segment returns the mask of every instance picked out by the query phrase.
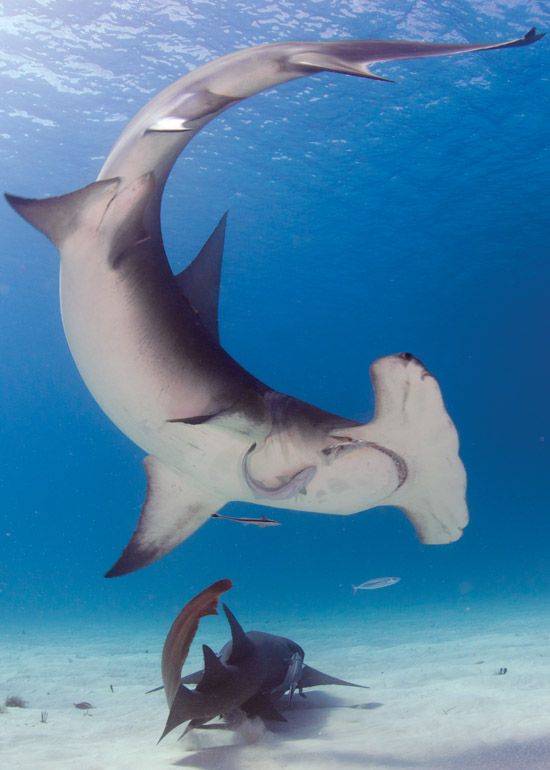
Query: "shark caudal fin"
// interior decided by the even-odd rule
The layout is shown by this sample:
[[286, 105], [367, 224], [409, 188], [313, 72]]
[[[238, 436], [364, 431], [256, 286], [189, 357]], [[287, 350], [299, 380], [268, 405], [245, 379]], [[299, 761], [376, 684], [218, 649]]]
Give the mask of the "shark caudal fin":
[[174, 699], [162, 734], [158, 742], [162, 741], [165, 736], [174, 729], [185, 722], [190, 722], [184, 734], [191, 728], [199, 726], [203, 724], [218, 715], [215, 706], [210, 698], [206, 695], [181, 685], [176, 694]]
[[440, 544], [452, 542], [460, 538], [469, 518], [465, 497], [466, 489], [466, 474], [458, 453], [459, 443], [456, 429], [446, 410], [438, 383], [418, 359], [407, 353], [379, 358], [371, 367], [371, 376], [375, 392], [375, 418], [369, 423], [346, 432], [360, 443], [364, 441], [374, 445], [394, 459], [399, 477], [399, 484], [394, 492], [377, 504], [400, 507], [414, 526], [420, 541], [429, 544]]
[[289, 56], [289, 63], [295, 67], [303, 67], [305, 71], [329, 71], [381, 80], [387, 79], [374, 74], [368, 68], [369, 64], [411, 59], [434, 57], [522, 46], [532, 44], [544, 36], [532, 28], [521, 38], [503, 42], [491, 43], [428, 43], [412, 41], [358, 40], [348, 40], [325, 43], [296, 44], [297, 50]]

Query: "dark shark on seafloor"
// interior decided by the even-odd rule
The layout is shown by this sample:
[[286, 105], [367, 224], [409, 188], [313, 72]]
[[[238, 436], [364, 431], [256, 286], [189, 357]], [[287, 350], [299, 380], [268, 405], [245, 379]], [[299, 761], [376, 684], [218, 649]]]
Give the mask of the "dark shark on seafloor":
[[[232, 581], [225, 579], [216, 582], [202, 591], [186, 604], [173, 622], [164, 644], [161, 665], [164, 690], [169, 710], [169, 714], [161, 739], [179, 725], [188, 721], [184, 734], [194, 728], [201, 727], [216, 717], [222, 716], [229, 720], [239, 716], [258, 717], [270, 721], [287, 721], [276, 704], [286, 692], [290, 693], [289, 703], [295, 691], [322, 685], [334, 685], [364, 687], [323, 673], [304, 663], [305, 651], [295, 642], [287, 638], [259, 631], [245, 632], [229, 608], [223, 605], [231, 633], [231, 639], [217, 655], [208, 645], [203, 645], [204, 668], [181, 678], [181, 671], [202, 616], [216, 614], [219, 596], [232, 587]], [[195, 689], [190, 689], [187, 684], [196, 684]]]
[[57, 246], [61, 256], [60, 295], [63, 324], [69, 347], [84, 381], [103, 410], [126, 435], [146, 451], [147, 493], [135, 533], [108, 576], [123, 575], [153, 562], [182, 542], [229, 501], [255, 502], [274, 507], [333, 514], [351, 514], [383, 504], [403, 509], [424, 543], [448, 543], [459, 538], [469, 519], [465, 500], [466, 476], [459, 456], [457, 432], [446, 411], [436, 379], [410, 354], [389, 355], [376, 361], [370, 369], [376, 397], [374, 420], [362, 425], [271, 389], [239, 365], [220, 345], [217, 314], [221, 264], [226, 220], [224, 216], [195, 260], [180, 275], [173, 274], [164, 250], [160, 226], [160, 203], [166, 179], [178, 155], [202, 127], [228, 107], [266, 88], [324, 70], [382, 80], [367, 69], [373, 63], [524, 46], [540, 38], [533, 29], [520, 39], [494, 44], [452, 44], [366, 40], [360, 41], [275, 43], [241, 50], [199, 67], [158, 94], [132, 119], [115, 144], [95, 182], [75, 192], [39, 201], [7, 195], [8, 202]]

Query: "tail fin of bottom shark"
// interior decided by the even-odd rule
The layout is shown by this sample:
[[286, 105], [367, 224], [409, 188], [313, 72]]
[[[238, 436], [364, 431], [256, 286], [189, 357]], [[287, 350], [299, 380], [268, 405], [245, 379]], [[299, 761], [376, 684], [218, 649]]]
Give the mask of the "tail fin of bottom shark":
[[165, 465], [155, 458], [150, 456], [144, 460], [147, 477], [147, 494], [135, 532], [119, 559], [107, 573], [105, 577], [117, 577], [134, 571], [154, 562], [173, 549], [191, 535], [215, 512], [226, 502], [199, 487], [192, 479]]
[[201, 725], [213, 718], [211, 699], [195, 690], [191, 690], [183, 685], [181, 685], [176, 694], [171, 707], [164, 730], [159, 740], [159, 742], [170, 732], [177, 727], [185, 722], [189, 722], [184, 733], [193, 728]]
[[458, 540], [468, 522], [468, 512], [465, 499], [466, 477], [463, 465], [458, 454], [458, 438], [456, 430], [446, 410], [438, 383], [418, 359], [407, 353], [380, 358], [371, 366], [371, 376], [375, 390], [376, 406], [374, 419], [366, 425], [351, 429], [349, 433], [359, 445], [363, 442], [376, 446], [394, 459], [399, 479], [398, 485], [394, 492], [377, 504], [400, 507], [414, 526], [420, 541], [429, 544], [441, 544]]

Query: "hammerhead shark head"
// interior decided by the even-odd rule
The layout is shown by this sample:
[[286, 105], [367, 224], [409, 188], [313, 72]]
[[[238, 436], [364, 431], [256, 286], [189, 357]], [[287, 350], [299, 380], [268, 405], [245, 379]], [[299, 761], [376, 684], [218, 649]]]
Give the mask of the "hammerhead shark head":
[[314, 73], [328, 71], [381, 80], [367, 68], [373, 63], [524, 46], [541, 38], [533, 28], [522, 39], [490, 44], [446, 44], [399, 41], [361, 41], [277, 43], [241, 50], [213, 61], [178, 80], [152, 99], [128, 124], [108, 156], [96, 182], [72, 193], [42, 200], [5, 196], [14, 209], [55, 243], [61, 255], [60, 295], [63, 326], [74, 360], [91, 393], [111, 420], [146, 453], [147, 493], [136, 530], [125, 550], [106, 576], [119, 576], [155, 561], [181, 543], [228, 501], [257, 502], [268, 506], [346, 515], [385, 504], [402, 508], [424, 543], [446, 543], [459, 539], [468, 520], [465, 471], [459, 457], [457, 432], [445, 408], [438, 383], [417, 358], [407, 352], [380, 358], [370, 368], [376, 398], [374, 419], [366, 425], [325, 411], [268, 387], [239, 365], [220, 345], [217, 316], [221, 264], [226, 220], [224, 216], [194, 261], [179, 276], [172, 273], [163, 245], [160, 226], [160, 204], [165, 181], [178, 155], [203, 126], [230, 106], [261, 90]]
[[[218, 597], [233, 586], [230, 580], [225, 579], [216, 582], [201, 592], [185, 605], [173, 623], [164, 645], [161, 664], [164, 690], [170, 711], [161, 739], [183, 722], [188, 722], [185, 732], [203, 725], [218, 716], [231, 717], [237, 713], [243, 713], [250, 717], [258, 716], [265, 720], [287, 721], [275, 705], [286, 692], [290, 692], [290, 702], [296, 689], [302, 694], [302, 689], [322, 685], [336, 685], [364, 687], [320, 672], [304, 663], [305, 652], [295, 641], [260, 631], [244, 631], [229, 608], [222, 605], [231, 630], [231, 639], [217, 655], [209, 646], [203, 644], [204, 668], [181, 678], [181, 670], [198, 627], [201, 616], [217, 614]], [[186, 684], [197, 684], [193, 691]]]

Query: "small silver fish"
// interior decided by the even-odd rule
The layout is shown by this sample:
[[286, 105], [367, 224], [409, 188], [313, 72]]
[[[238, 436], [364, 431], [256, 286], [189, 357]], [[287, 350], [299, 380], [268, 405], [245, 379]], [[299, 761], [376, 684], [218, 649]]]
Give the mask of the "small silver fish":
[[211, 518], [222, 519], [233, 521], [246, 525], [252, 524], [261, 528], [280, 525], [280, 522], [263, 516], [259, 518], [249, 517], [237, 517], [227, 516], [217, 513], [211, 514]]
[[400, 581], [401, 577], [383, 577], [366, 581], [358, 585], [352, 585], [354, 595], [359, 590], [371, 590], [383, 588], [394, 585]]

